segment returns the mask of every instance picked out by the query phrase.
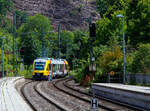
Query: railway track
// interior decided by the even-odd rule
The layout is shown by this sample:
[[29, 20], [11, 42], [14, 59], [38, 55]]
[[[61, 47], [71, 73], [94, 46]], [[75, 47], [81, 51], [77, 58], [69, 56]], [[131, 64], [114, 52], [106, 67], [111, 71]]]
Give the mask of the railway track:
[[[92, 95], [88, 93], [86, 93], [82, 91], [72, 88], [67, 82], [71, 80], [72, 79], [61, 79], [63, 80], [56, 81], [54, 85], [56, 88], [64, 92], [77, 98], [81, 100], [85, 101], [89, 103], [91, 103], [91, 99]], [[128, 106], [128, 105], [117, 102], [115, 102], [111, 100], [105, 98], [99, 97], [97, 95], [96, 99], [97, 97], [99, 102], [98, 104], [99, 108], [101, 108], [111, 111], [117, 111], [115, 110], [124, 111], [133, 111], [137, 110], [135, 111], [142, 110], [131, 106]]]
[[[69, 109], [68, 111], [90, 111], [90, 104], [87, 103], [83, 101], [78, 99], [75, 97], [69, 95], [59, 90], [54, 86], [55, 82], [60, 81], [58, 80], [52, 80], [54, 81], [50, 83], [48, 82], [39, 83], [38, 87], [37, 85], [38, 89], [41, 89], [43, 92], [44, 93], [48, 96], [51, 97], [63, 105]], [[107, 111], [105, 110], [101, 110], [100, 108], [100, 111]]]
[[58, 106], [58, 104], [57, 104], [53, 101], [51, 99], [47, 98], [41, 93], [39, 91], [37, 88], [37, 85], [41, 82], [34, 81], [30, 81], [26, 83], [25, 83], [21, 89], [21, 92], [27, 102], [28, 104], [29, 102], [29, 104], [33, 110], [34, 111], [65, 111], [67, 110], [62, 107]]
[[[66, 86], [64, 83], [69, 80], [65, 78], [66, 79], [61, 79], [53, 83], [54, 86], [59, 90], [63, 92], [76, 98], [85, 102], [89, 104], [91, 104], [91, 97], [81, 93], [77, 91], [71, 89], [71, 90], [67, 87]], [[99, 110], [115, 111], [117, 110], [115, 109], [113, 109], [107, 106], [102, 105], [98, 104]]]
[[[42, 82], [33, 81], [29, 81], [22, 86], [21, 90], [22, 94], [27, 102], [28, 102], [32, 109], [36, 111], [56, 111], [62, 110], [60, 111], [88, 111], [91, 109], [88, 109], [86, 104], [80, 103], [80, 102], [75, 100], [75, 98], [72, 98], [74, 101], [71, 102], [70, 97], [66, 96], [66, 94], [64, 95], [60, 94], [60, 92], [58, 93], [55, 89], [51, 88], [53, 87], [53, 82], [42, 81]], [[47, 88], [48, 92], [45, 91], [45, 89], [41, 89], [44, 87]], [[50, 86], [52, 87], [47, 87], [48, 84], [52, 85]], [[64, 101], [64, 96], [67, 99], [65, 100]], [[52, 107], [53, 104], [56, 108]], [[44, 105], [45, 107], [47, 109], [44, 109]], [[68, 102], [66, 101], [69, 100]], [[104, 111], [106, 110], [101, 110]]]
[[[21, 88], [22, 95], [23, 95], [25, 99], [29, 104], [34, 111], [90, 111], [91, 105], [91, 94], [86, 93], [77, 89], [73, 88], [69, 83], [72, 79], [64, 78], [62, 79], [56, 79], [51, 82], [45, 81], [29, 81], [25, 83], [24, 84]], [[102, 111], [135, 111], [135, 109], [120, 104], [112, 103], [112, 101], [104, 100], [106, 99], [97, 97], [99, 102], [98, 105], [99, 109], [97, 110]]]

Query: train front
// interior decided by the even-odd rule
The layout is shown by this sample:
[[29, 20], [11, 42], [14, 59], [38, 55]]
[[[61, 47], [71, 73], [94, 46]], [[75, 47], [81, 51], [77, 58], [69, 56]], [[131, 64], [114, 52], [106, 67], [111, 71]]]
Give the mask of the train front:
[[33, 79], [47, 79], [47, 76], [45, 74], [46, 72], [45, 71], [46, 61], [48, 60], [42, 59], [36, 59], [35, 61], [34, 59], [33, 66], [33, 74], [32, 75]]

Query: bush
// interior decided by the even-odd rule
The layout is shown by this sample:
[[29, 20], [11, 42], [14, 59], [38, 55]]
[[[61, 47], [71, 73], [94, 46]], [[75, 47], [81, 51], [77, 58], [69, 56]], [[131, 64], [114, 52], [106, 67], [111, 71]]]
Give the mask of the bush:
[[150, 73], [150, 44], [139, 44], [138, 50], [135, 52], [135, 55], [133, 59], [132, 66], [132, 72], [137, 73]]
[[108, 50], [103, 53], [102, 56], [99, 57], [97, 61], [97, 63], [100, 69], [101, 68], [103, 70], [103, 74], [106, 74], [111, 71], [117, 71], [117, 72], [121, 70], [121, 66], [120, 68], [122, 59], [122, 54], [121, 50], [119, 46], [115, 46], [111, 49], [113, 50]]
[[78, 68], [76, 72], [75, 78], [76, 82], [80, 83], [82, 79], [83, 80], [87, 74], [89, 77], [89, 68], [88, 64], [86, 64], [81, 67], [83, 68]]
[[103, 70], [99, 68], [98, 68], [95, 74], [95, 76], [93, 82], [95, 83], [99, 82], [103, 83], [106, 82], [107, 78], [107, 75], [105, 74], [103, 74]]

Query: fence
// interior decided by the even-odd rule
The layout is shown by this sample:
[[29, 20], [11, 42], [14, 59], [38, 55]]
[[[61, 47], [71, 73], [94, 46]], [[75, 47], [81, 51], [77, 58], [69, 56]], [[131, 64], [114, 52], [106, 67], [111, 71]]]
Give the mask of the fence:
[[150, 84], [150, 74], [127, 74], [126, 77], [127, 82], [129, 83], [136, 84], [134, 83], [145, 84]]
[[[150, 85], [150, 74], [126, 74], [126, 82], [132, 84], [145, 84]], [[109, 76], [108, 74], [107, 80], [108, 84], [109, 82], [112, 83], [122, 83], [123, 82], [122, 79], [123, 81], [122, 77], [122, 73], [120, 72], [115, 73], [113, 76]]]

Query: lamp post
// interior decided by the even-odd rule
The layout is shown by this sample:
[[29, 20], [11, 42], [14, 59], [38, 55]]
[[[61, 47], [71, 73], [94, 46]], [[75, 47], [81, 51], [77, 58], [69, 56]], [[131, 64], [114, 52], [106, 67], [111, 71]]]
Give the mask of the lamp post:
[[120, 14], [119, 14], [115, 17], [119, 17], [123, 18], [123, 84], [125, 84], [126, 83], [125, 78], [126, 77], [125, 70], [125, 41], [124, 28], [124, 16]]
[[7, 38], [6, 37], [2, 37], [2, 77], [4, 77], [4, 61], [3, 52], [4, 52], [3, 49], [4, 51], [3, 39]]

